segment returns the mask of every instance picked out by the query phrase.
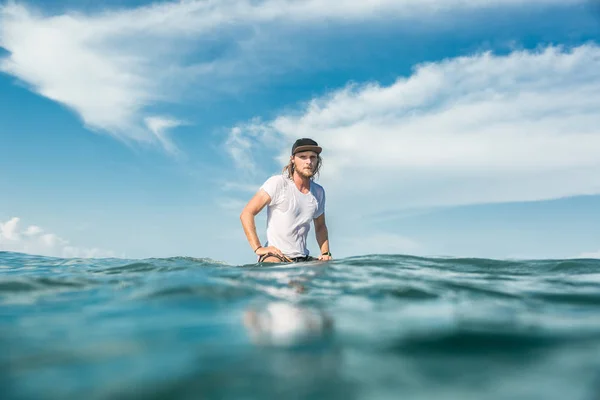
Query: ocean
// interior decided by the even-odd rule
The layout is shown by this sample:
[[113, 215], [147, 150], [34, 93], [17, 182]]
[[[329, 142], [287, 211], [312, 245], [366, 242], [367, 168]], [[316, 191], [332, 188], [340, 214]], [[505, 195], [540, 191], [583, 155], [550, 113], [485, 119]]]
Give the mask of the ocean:
[[0, 398], [5, 399], [484, 399], [600, 399], [600, 260], [498, 260], [463, 258], [424, 258], [402, 255], [368, 255], [331, 261], [286, 265], [228, 265], [211, 260], [183, 257], [135, 260], [117, 259], [64, 259], [0, 252]]

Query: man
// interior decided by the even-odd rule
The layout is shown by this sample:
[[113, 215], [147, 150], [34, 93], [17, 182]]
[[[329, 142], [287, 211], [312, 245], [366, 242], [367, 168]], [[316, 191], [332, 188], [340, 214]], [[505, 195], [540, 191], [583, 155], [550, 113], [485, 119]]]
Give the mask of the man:
[[[315, 260], [309, 254], [306, 243], [311, 221], [314, 221], [316, 238], [321, 252], [318, 260], [328, 260], [332, 258], [329, 248], [328, 231], [325, 221], [325, 193], [323, 188], [313, 181], [321, 166], [321, 148], [313, 139], [303, 138], [298, 140], [293, 144], [289, 164], [284, 168], [283, 174], [270, 177], [244, 208], [240, 216], [241, 222], [248, 241], [259, 258], [258, 262], [294, 262]], [[267, 243], [262, 247], [256, 232], [255, 216], [267, 205]]]

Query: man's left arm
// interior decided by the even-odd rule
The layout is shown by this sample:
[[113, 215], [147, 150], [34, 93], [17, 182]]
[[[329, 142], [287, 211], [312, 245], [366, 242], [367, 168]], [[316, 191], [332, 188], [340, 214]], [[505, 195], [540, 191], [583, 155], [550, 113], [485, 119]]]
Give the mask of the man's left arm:
[[314, 223], [315, 229], [316, 239], [319, 246], [321, 255], [317, 258], [320, 260], [330, 260], [332, 259], [329, 246], [328, 231], [325, 220], [325, 213], [322, 213], [320, 216], [314, 219]]

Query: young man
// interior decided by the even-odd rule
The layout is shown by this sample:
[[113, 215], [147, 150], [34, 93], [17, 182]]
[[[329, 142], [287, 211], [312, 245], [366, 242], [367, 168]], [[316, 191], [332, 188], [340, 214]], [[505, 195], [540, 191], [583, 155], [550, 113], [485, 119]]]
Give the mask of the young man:
[[[328, 260], [332, 258], [329, 249], [328, 231], [325, 221], [325, 193], [323, 188], [312, 180], [321, 167], [321, 148], [313, 139], [303, 138], [296, 141], [292, 148], [289, 164], [284, 169], [284, 173], [269, 178], [244, 208], [240, 216], [241, 222], [248, 241], [259, 258], [258, 262], [294, 262], [315, 260], [309, 254], [306, 244], [307, 235], [310, 229], [310, 223], [314, 221], [316, 238], [321, 252], [318, 260]], [[262, 246], [256, 233], [255, 216], [267, 205], [267, 243]]]

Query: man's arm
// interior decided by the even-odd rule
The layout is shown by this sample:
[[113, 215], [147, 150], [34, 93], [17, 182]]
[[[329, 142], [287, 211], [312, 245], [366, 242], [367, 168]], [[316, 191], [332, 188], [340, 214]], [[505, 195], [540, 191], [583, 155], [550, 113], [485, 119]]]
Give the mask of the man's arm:
[[317, 258], [320, 260], [330, 260], [332, 257], [329, 255], [323, 255], [330, 252], [328, 235], [328, 231], [325, 220], [325, 212], [318, 217], [314, 221], [316, 239], [319, 246], [321, 255]]
[[284, 257], [280, 250], [272, 246], [266, 247], [267, 248], [262, 247], [256, 231], [255, 217], [266, 205], [270, 203], [271, 197], [261, 188], [253, 197], [244, 208], [241, 213], [240, 218], [245, 234], [250, 245], [255, 253], [260, 256], [261, 255], [269, 253], [273, 253]]

